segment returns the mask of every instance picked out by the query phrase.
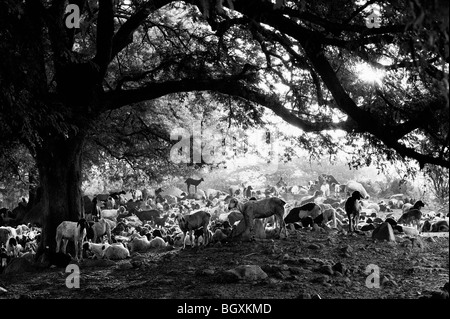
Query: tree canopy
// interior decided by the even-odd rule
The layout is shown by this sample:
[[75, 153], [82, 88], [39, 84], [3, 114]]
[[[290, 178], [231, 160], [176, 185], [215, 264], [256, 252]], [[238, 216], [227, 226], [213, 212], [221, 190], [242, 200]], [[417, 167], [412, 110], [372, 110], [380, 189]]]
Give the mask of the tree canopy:
[[[318, 158], [324, 153], [334, 154], [342, 149], [354, 151], [352, 165], [357, 166], [414, 159], [422, 169], [427, 165], [449, 168], [448, 33], [448, 2], [442, 0], [350, 1], [189, 0], [183, 1], [157, 0], [31, 0], [21, 1], [7, 0], [0, 2], [0, 129], [3, 144], [14, 147], [25, 146], [35, 162], [42, 189], [43, 210], [50, 230], [63, 219], [75, 219], [82, 211], [81, 191], [82, 167], [99, 161], [98, 155], [107, 154], [151, 173], [155, 167], [174, 168], [167, 160], [168, 149], [175, 143], [168, 138], [177, 118], [186, 122], [187, 115], [202, 112], [204, 121], [231, 121], [244, 128], [263, 124], [265, 115], [275, 115], [303, 132], [292, 139], [294, 147], [302, 147]], [[208, 101], [200, 94], [189, 96], [191, 103], [186, 109], [180, 108], [188, 92], [208, 92]], [[80, 28], [73, 28], [74, 11], [65, 11], [75, 6], [80, 12]], [[379, 21], [376, 27], [366, 21], [375, 13]], [[173, 96], [172, 102], [159, 98]], [[142, 162], [136, 154], [146, 156]]]

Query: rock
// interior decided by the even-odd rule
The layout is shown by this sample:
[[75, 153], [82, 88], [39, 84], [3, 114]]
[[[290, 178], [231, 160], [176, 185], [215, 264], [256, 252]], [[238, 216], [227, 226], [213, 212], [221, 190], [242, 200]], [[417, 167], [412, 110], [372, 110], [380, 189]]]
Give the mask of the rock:
[[131, 265], [135, 268], [141, 268], [143, 266], [144, 262], [142, 261], [131, 261]]
[[324, 284], [328, 282], [329, 282], [330, 278], [328, 275], [323, 275], [316, 277], [311, 280], [311, 282], [316, 283]]
[[300, 267], [289, 267], [289, 271], [292, 273], [290, 274], [297, 275], [305, 273], [304, 269]]
[[310, 294], [308, 293], [301, 293], [295, 298], [298, 299], [312, 299]]
[[242, 265], [240, 266], [230, 270], [226, 270], [228, 271], [224, 272], [230, 274], [230, 278], [234, 276], [240, 279], [251, 281], [257, 280], [261, 280], [267, 278], [268, 276], [259, 266], [255, 265]]
[[369, 231], [375, 229], [375, 226], [372, 224], [366, 224], [368, 225], [364, 225], [359, 229], [362, 231]]
[[418, 247], [419, 249], [423, 249], [425, 248], [425, 244], [421, 238], [419, 237], [414, 237], [410, 238], [410, 239], [412, 243], [412, 247], [415, 248], [413, 247]]
[[340, 262], [337, 263], [332, 266], [332, 270], [335, 272], [340, 272], [338, 273], [344, 274], [346, 270], [346, 266]]
[[201, 271], [200, 271], [199, 275], [208, 276], [216, 274], [214, 273], [216, 272], [212, 269], [205, 269]]
[[385, 221], [386, 222], [388, 223], [393, 227], [397, 225], [397, 222], [392, 218], [386, 218]]
[[307, 248], [311, 249], [316, 250], [321, 248], [321, 246], [317, 244], [310, 244]]
[[328, 237], [327, 239], [327, 243], [331, 245], [337, 244], [338, 241], [337, 238], [333, 237]]
[[346, 245], [348, 246], [345, 246], [341, 248], [340, 249], [343, 254], [347, 255], [351, 255], [352, 251], [353, 253], [353, 249], [350, 245]]
[[332, 270], [332, 266], [328, 265], [324, 265], [322, 266], [317, 270], [321, 273], [328, 275], [333, 275], [334, 273], [333, 268]]
[[395, 238], [393, 230], [390, 224], [385, 222], [373, 230], [372, 234], [372, 238], [375, 239], [382, 241], [383, 240], [391, 241], [395, 241]]
[[31, 272], [35, 271], [35, 267], [34, 269], [32, 262], [31, 264], [27, 259], [20, 257], [16, 258], [13, 258], [9, 264], [6, 267], [3, 272], [5, 274], [18, 274], [27, 272]]
[[119, 270], [128, 270], [133, 268], [133, 266], [131, 262], [124, 262], [126, 263], [122, 263], [118, 265], [117, 265], [116, 269]]
[[241, 278], [237, 273], [230, 270], [226, 271], [224, 271], [220, 273], [217, 279], [218, 282], [225, 283], [233, 283], [237, 282], [242, 279]]
[[314, 264], [314, 262], [311, 258], [307, 257], [303, 257], [298, 259], [298, 263], [303, 264]]

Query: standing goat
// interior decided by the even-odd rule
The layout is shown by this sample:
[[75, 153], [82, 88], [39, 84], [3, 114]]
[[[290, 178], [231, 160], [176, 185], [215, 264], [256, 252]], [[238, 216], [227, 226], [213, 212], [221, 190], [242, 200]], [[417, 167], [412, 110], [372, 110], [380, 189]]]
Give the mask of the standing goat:
[[188, 194], [190, 194], [190, 192], [189, 190], [191, 185], [195, 186], [195, 192], [197, 192], [197, 187], [204, 179], [202, 178], [198, 180], [190, 178], [189, 178], [185, 180], [187, 187]]
[[[198, 211], [191, 214], [183, 215], [180, 213], [176, 216], [176, 220], [178, 223], [180, 228], [184, 235], [183, 239], [185, 239], [187, 233], [189, 230], [189, 235], [190, 243], [193, 243], [192, 238], [192, 231], [199, 228], [203, 228], [204, 237], [205, 241], [203, 242], [204, 246], [208, 244], [208, 237], [209, 239], [208, 232], [209, 232], [208, 227], [211, 217], [211, 213], [204, 211]], [[184, 240], [183, 249], [185, 248], [185, 240]]]
[[66, 248], [69, 240], [74, 241], [75, 247], [75, 259], [78, 260], [80, 255], [82, 260], [82, 244], [85, 237], [86, 237], [88, 224], [86, 220], [83, 218], [77, 222], [69, 221], [64, 221], [59, 224], [56, 230], [56, 254], [60, 251], [61, 246], [61, 242], [63, 242], [62, 251], [64, 253], [66, 253]]

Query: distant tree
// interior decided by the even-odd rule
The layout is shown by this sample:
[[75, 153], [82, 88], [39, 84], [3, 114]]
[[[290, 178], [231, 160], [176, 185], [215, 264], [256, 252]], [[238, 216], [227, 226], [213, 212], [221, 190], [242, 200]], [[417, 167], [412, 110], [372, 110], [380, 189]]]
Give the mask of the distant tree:
[[446, 207], [448, 213], [449, 197], [449, 169], [437, 166], [431, 165], [427, 165], [425, 169], [427, 178], [430, 184], [430, 190], [433, 195], [436, 199], [438, 203], [439, 209]]

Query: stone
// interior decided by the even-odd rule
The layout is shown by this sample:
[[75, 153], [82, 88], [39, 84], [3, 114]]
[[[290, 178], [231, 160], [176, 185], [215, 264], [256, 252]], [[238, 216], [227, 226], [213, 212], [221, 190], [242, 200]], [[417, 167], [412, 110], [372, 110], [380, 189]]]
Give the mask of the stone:
[[349, 245], [345, 246], [340, 249], [343, 254], [349, 255], [353, 252], [353, 248]]
[[292, 273], [290, 274], [297, 275], [305, 273], [304, 269], [300, 267], [289, 267], [289, 271]]
[[141, 268], [144, 264], [144, 262], [142, 261], [131, 261], [132, 266], [135, 268]]
[[310, 244], [307, 248], [311, 249], [316, 250], [321, 248], [320, 245], [314, 244]]
[[337, 238], [333, 237], [328, 237], [327, 239], [327, 243], [331, 245], [337, 244], [338, 241]]
[[27, 272], [31, 272], [35, 271], [35, 268], [34, 268], [32, 263], [28, 260], [25, 258], [19, 257], [11, 260], [11, 261], [5, 268], [3, 273], [6, 274], [18, 274]]
[[385, 222], [373, 230], [372, 234], [372, 238], [378, 240], [382, 241], [383, 240], [391, 241], [395, 241], [395, 238], [393, 230], [390, 224], [386, 222]]
[[317, 283], [324, 284], [328, 282], [329, 282], [330, 278], [328, 275], [323, 275], [316, 277], [311, 280], [313, 283]]
[[269, 276], [257, 265], [242, 265], [230, 270], [225, 271], [233, 277], [232, 273], [233, 274], [239, 279], [247, 280], [250, 281], [266, 279]]
[[215, 271], [211, 269], [205, 269], [201, 271], [200, 274], [201, 275], [206, 275], [206, 276], [210, 275], [214, 275], [215, 273]]
[[340, 262], [337, 263], [332, 266], [332, 270], [335, 272], [340, 272], [338, 273], [344, 274], [346, 270], [346, 266]]
[[414, 237], [410, 238], [410, 239], [412, 243], [412, 247], [415, 248], [413, 247], [418, 247], [419, 249], [423, 249], [425, 248], [425, 244], [423, 240], [419, 237]]
[[296, 299], [312, 299], [310, 294], [308, 293], [300, 292], [298, 296], [297, 295]]
[[116, 269], [119, 270], [128, 270], [134, 268], [131, 262], [124, 262], [126, 263], [122, 263], [118, 265], [117, 265]]
[[334, 273], [333, 268], [332, 270], [332, 266], [328, 265], [324, 265], [322, 266], [317, 270], [321, 273], [328, 275], [333, 275]]
[[363, 225], [360, 229], [362, 231], [369, 231], [375, 229], [375, 226], [372, 224], [365, 224], [367, 225]]

